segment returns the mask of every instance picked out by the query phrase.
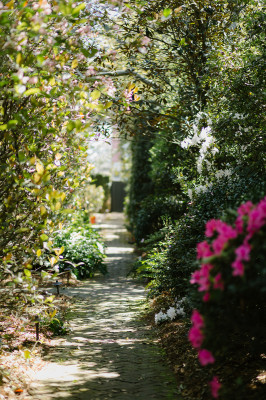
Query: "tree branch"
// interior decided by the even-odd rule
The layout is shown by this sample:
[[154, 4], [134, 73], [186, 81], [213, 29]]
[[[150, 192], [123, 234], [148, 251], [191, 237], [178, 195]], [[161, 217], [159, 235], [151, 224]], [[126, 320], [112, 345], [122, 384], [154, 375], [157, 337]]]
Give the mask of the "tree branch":
[[112, 77], [127, 76], [133, 75], [134, 76], [139, 80], [146, 84], [147, 85], [153, 87], [157, 89], [162, 89], [161, 87], [151, 80], [148, 79], [137, 72], [133, 69], [128, 68], [124, 70], [112, 71], [100, 71], [96, 73], [93, 77], [86, 78], [88, 81], [95, 80], [100, 76], [108, 76]]

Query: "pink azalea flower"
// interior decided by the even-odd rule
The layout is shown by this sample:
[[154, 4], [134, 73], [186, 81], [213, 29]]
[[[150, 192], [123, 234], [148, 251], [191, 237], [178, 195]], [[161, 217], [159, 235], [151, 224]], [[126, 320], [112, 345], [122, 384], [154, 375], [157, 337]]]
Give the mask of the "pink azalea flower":
[[211, 219], [206, 223], [206, 227], [205, 234], [207, 237], [212, 237], [215, 231], [217, 231], [218, 228], [221, 222], [220, 220]]
[[197, 257], [198, 259], [212, 256], [212, 254], [213, 254], [207, 241], [204, 241], [197, 244]]
[[247, 261], [251, 260], [250, 259], [250, 255], [251, 247], [247, 242], [237, 248], [235, 251], [236, 256], [237, 254], [237, 259]]
[[204, 337], [201, 331], [198, 327], [194, 326], [189, 330], [189, 332], [188, 336], [191, 343], [194, 348], [200, 348], [202, 344]]
[[199, 282], [199, 286], [198, 291], [201, 292], [205, 292], [209, 290], [210, 288], [210, 281], [208, 277], [202, 276]]
[[238, 216], [235, 223], [236, 229], [238, 233], [243, 233], [244, 224], [243, 217], [249, 214], [253, 208], [254, 206], [252, 202], [248, 201], [240, 206], [237, 211], [238, 212]]
[[212, 381], [209, 382], [209, 383], [211, 390], [211, 391], [213, 398], [218, 398], [219, 396], [218, 392], [222, 385], [221, 384], [219, 381], [218, 377], [216, 376], [214, 376], [212, 380]]
[[191, 320], [194, 326], [200, 329], [201, 328], [204, 326], [204, 320], [202, 316], [199, 312], [199, 311], [195, 309], [192, 313]]
[[218, 233], [226, 240], [232, 239], [236, 237], [237, 235], [237, 233], [235, 229], [234, 229], [229, 225], [221, 221], [217, 229]]
[[250, 201], [249, 201], [245, 203], [240, 206], [237, 211], [239, 216], [241, 216], [248, 215], [250, 211], [254, 206], [252, 202]]
[[244, 222], [242, 216], [238, 216], [235, 223], [236, 229], [237, 232], [241, 234], [242, 233], [243, 233]]
[[239, 260], [238, 259], [236, 260], [232, 263], [233, 272], [233, 276], [243, 276], [244, 274], [244, 267], [243, 263]]
[[200, 270], [197, 270], [193, 273], [192, 274], [190, 281], [191, 284], [194, 284], [199, 282], [201, 275]]
[[256, 208], [252, 210], [249, 216], [249, 219], [247, 229], [248, 232], [253, 234], [256, 232], [265, 224], [266, 220], [266, 215], [264, 211], [264, 208], [260, 202], [257, 208]]
[[214, 267], [210, 264], [202, 264], [200, 270], [195, 271], [192, 275], [190, 282], [191, 283], [193, 284], [196, 283], [199, 285], [198, 291], [205, 291], [209, 290], [210, 286], [209, 271]]
[[219, 273], [214, 277], [214, 281], [213, 288], [216, 289], [224, 290], [224, 282], [223, 282], [221, 273]]
[[215, 255], [217, 255], [221, 254], [222, 250], [223, 250], [226, 243], [227, 243], [227, 239], [221, 236], [218, 237], [218, 238], [213, 241], [212, 245]]
[[210, 293], [208, 292], [206, 292], [203, 297], [203, 301], [206, 302], [208, 302], [210, 299]]
[[214, 252], [214, 254], [219, 255], [222, 251], [223, 250], [226, 243], [231, 239], [235, 238], [237, 235], [237, 230], [234, 229], [229, 225], [221, 221], [220, 222], [217, 226], [217, 231], [219, 234], [217, 238], [213, 241], [212, 245]]
[[199, 358], [199, 360], [202, 366], [207, 366], [205, 365], [211, 364], [215, 362], [215, 358], [213, 356], [211, 352], [205, 349], [201, 349], [198, 354]]

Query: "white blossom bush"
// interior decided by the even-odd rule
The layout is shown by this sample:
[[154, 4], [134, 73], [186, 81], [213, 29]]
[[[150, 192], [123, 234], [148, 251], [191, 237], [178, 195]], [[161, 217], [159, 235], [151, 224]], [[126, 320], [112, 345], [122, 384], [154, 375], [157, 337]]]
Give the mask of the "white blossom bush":
[[176, 302], [177, 303], [173, 306], [169, 307], [167, 311], [165, 312], [164, 313], [161, 309], [158, 314], [157, 312], [155, 315], [155, 323], [158, 324], [162, 323], [166, 321], [172, 321], [178, 318], [184, 318], [186, 315], [185, 307], [184, 307], [187, 300], [184, 296], [184, 298]]

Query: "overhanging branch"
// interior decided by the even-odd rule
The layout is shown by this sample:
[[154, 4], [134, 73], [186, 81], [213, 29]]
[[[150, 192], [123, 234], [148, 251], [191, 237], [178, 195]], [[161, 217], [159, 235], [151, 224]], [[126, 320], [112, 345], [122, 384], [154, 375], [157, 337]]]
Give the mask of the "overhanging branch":
[[97, 77], [102, 76], [116, 77], [123, 76], [135, 76], [136, 78], [144, 83], [149, 86], [153, 87], [157, 89], [160, 89], [161, 87], [151, 80], [148, 79], [137, 72], [133, 69], [128, 68], [128, 69], [123, 70], [111, 71], [104, 71], [106, 70], [101, 71], [97, 71], [96, 74], [88, 78], [86, 78], [87, 81], [91, 81], [97, 79]]

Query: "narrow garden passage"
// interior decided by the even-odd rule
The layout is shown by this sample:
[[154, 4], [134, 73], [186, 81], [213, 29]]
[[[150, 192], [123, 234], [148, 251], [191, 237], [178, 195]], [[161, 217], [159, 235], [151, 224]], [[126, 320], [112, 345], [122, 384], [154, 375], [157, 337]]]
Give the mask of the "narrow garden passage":
[[161, 350], [157, 345], [150, 329], [140, 321], [139, 314], [145, 301], [145, 289], [127, 276], [133, 256], [133, 248], [126, 242], [126, 231], [123, 225], [123, 215], [119, 213], [112, 213], [101, 217], [100, 227], [108, 247], [106, 252], [107, 256], [108, 272], [107, 276], [98, 276], [94, 279], [86, 282], [78, 288], [68, 288], [63, 292], [67, 295], [76, 297], [76, 301], [72, 309], [71, 320], [72, 333], [59, 341], [59, 345], [49, 354], [47, 366], [39, 372], [31, 389], [31, 395], [34, 400], [66, 399], [77, 400], [119, 399], [123, 400], [138, 399], [180, 399], [176, 386], [175, 380], [164, 361]]

